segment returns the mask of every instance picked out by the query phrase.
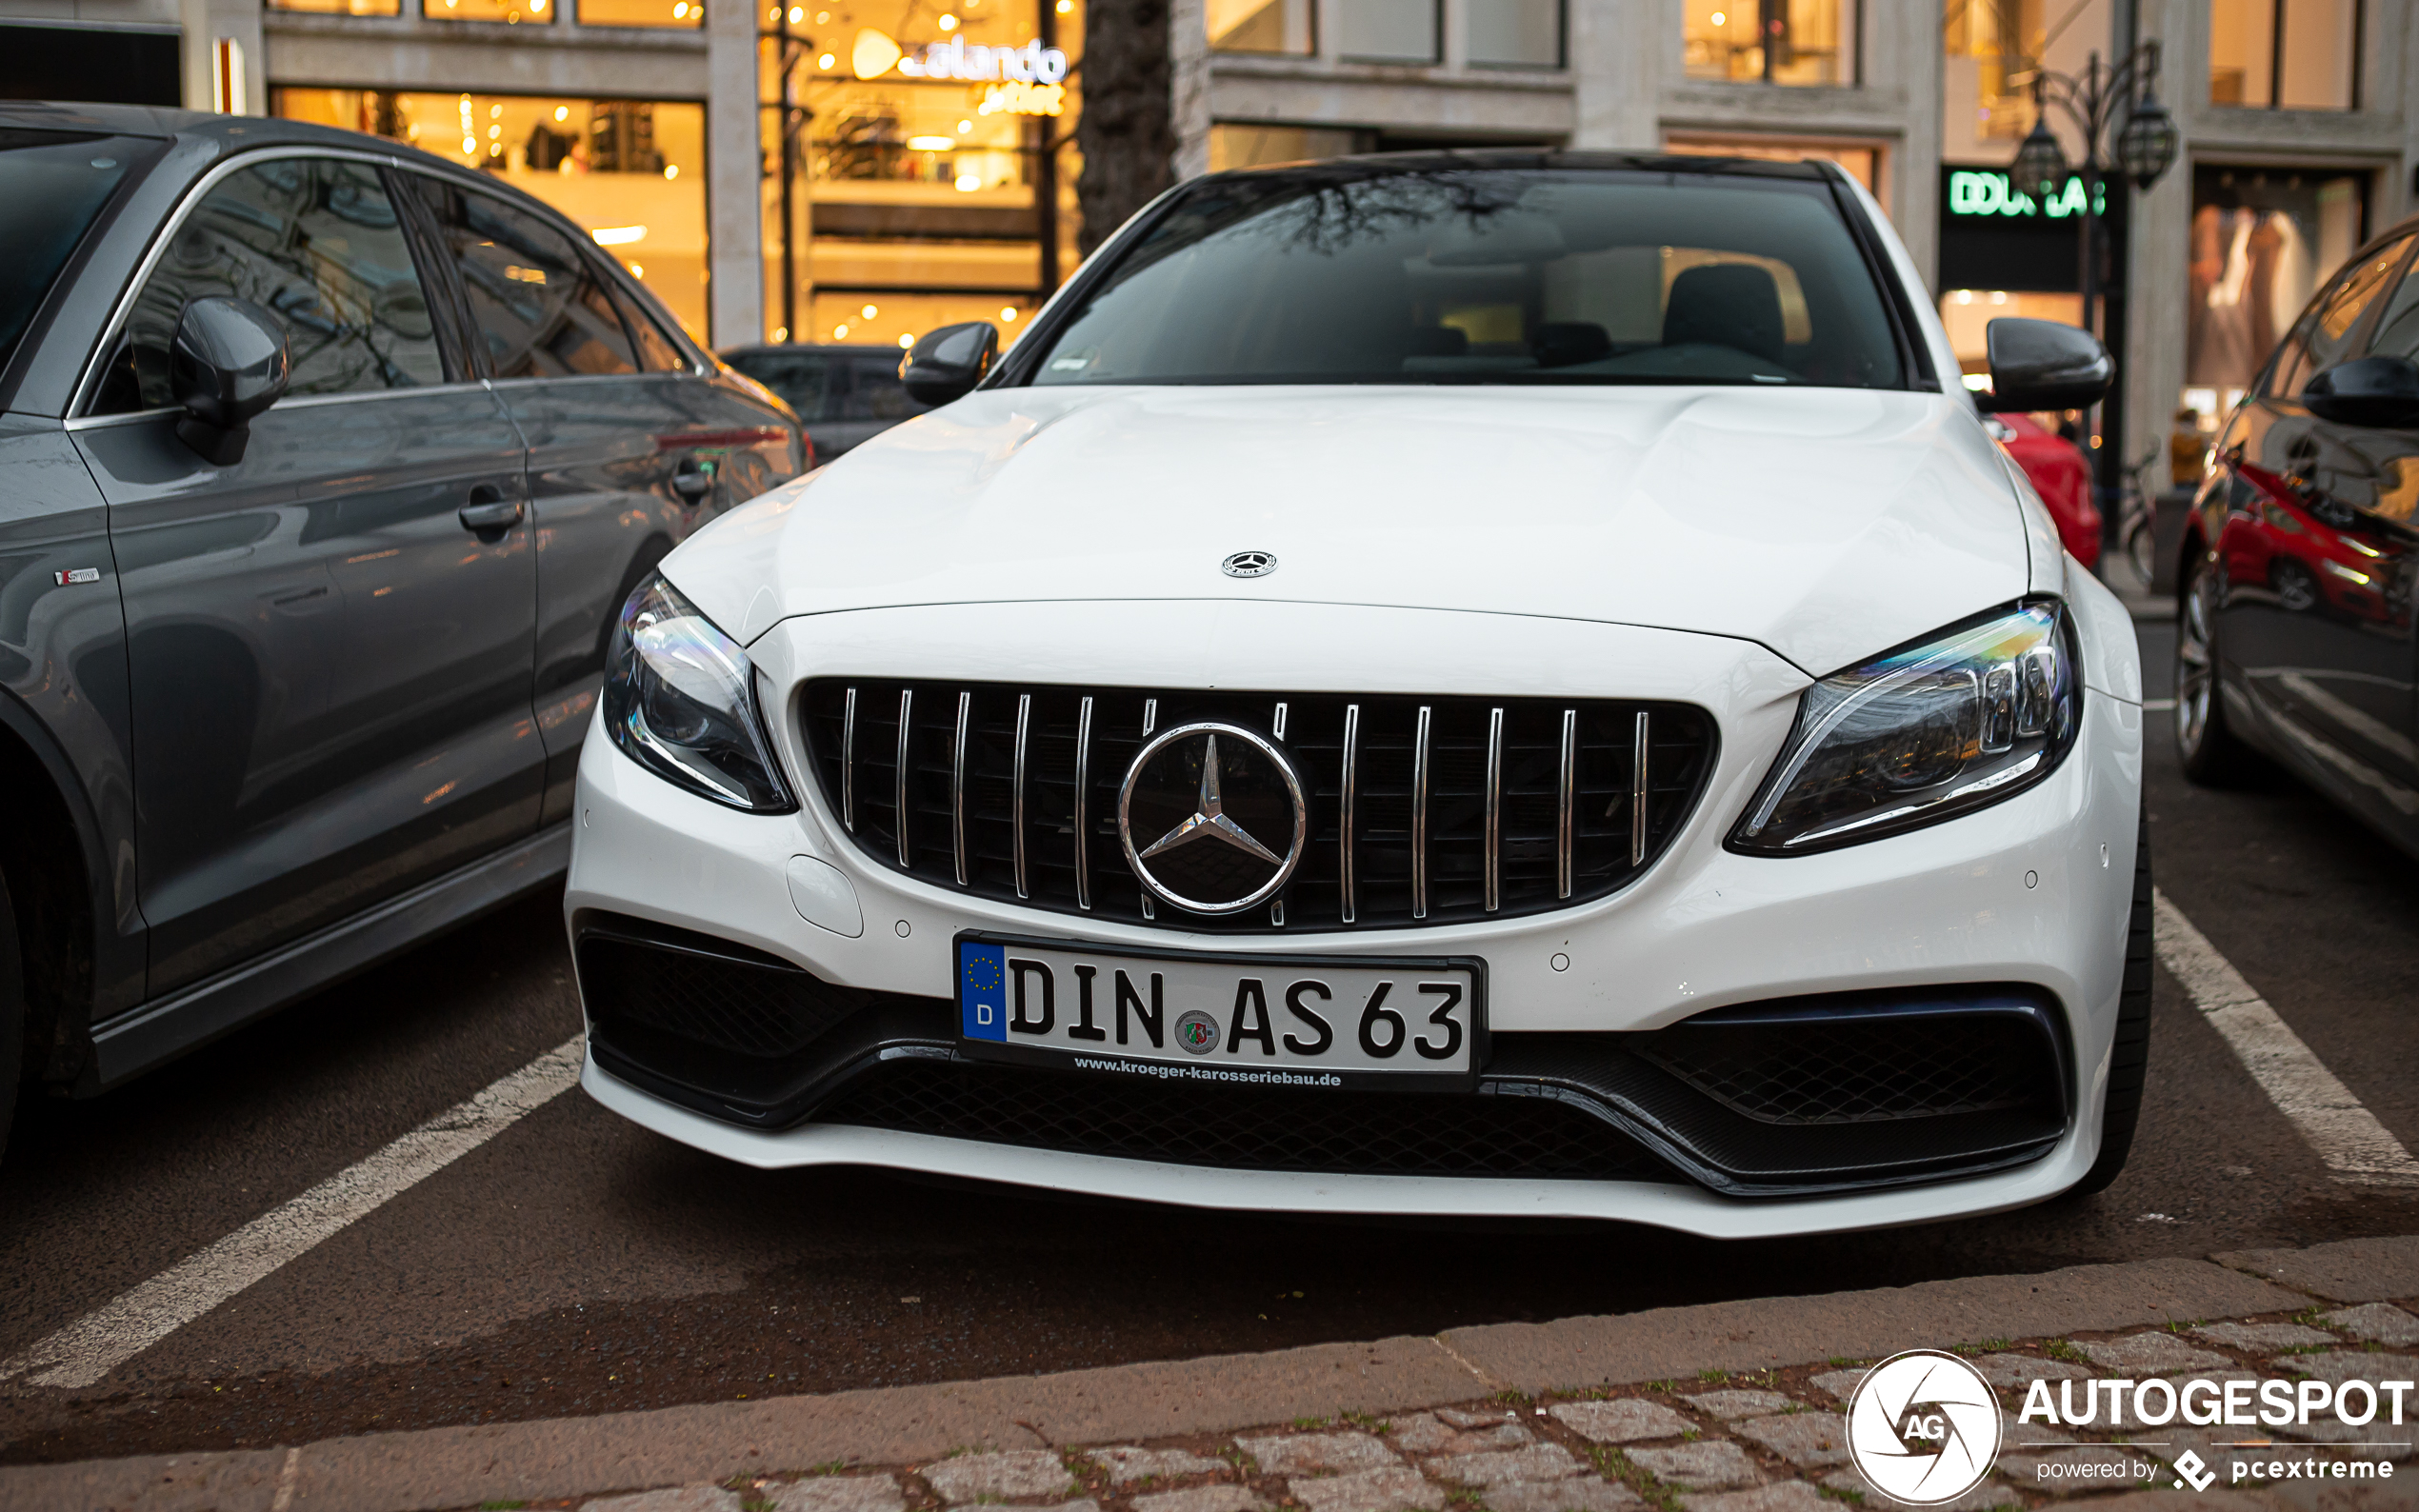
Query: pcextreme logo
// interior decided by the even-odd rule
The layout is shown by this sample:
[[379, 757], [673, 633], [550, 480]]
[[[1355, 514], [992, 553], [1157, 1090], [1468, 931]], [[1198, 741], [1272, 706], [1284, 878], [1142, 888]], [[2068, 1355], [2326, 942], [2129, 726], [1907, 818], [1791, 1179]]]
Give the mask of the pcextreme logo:
[[1975, 1367], [1954, 1355], [1929, 1350], [1910, 1350], [1887, 1359], [1864, 1375], [1849, 1403], [1846, 1434], [1852, 1462], [1875, 1489], [1900, 1502], [1929, 1506], [1955, 1500], [1981, 1482], [1989, 1473], [2000, 1450], [2002, 1418], [1994, 1391]]

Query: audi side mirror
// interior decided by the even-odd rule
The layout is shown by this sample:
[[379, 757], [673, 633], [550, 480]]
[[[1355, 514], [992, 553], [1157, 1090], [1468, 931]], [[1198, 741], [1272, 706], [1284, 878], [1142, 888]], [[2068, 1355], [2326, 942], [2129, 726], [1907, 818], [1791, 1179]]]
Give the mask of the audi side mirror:
[[1993, 392], [1975, 396], [1978, 408], [1986, 411], [2037, 411], [2084, 408], [2103, 398], [2113, 379], [2113, 363], [2099, 338], [2079, 328], [2047, 320], [2011, 317], [1991, 320], [1985, 330]]
[[2407, 357], [2370, 356], [2344, 363], [2315, 374], [2308, 381], [2301, 397], [2305, 408], [2321, 420], [2361, 428], [2403, 429], [2419, 428], [2419, 365]]
[[899, 376], [910, 396], [927, 407], [944, 406], [970, 391], [988, 373], [999, 350], [999, 330], [989, 323], [975, 322], [946, 326], [928, 332], [919, 338], [902, 360]]
[[252, 302], [226, 297], [208, 297], [188, 302], [181, 312], [170, 351], [170, 392], [187, 413], [176, 424], [177, 438], [213, 466], [230, 467], [240, 462], [248, 445], [250, 421], [284, 396], [291, 373], [284, 328], [270, 313]]

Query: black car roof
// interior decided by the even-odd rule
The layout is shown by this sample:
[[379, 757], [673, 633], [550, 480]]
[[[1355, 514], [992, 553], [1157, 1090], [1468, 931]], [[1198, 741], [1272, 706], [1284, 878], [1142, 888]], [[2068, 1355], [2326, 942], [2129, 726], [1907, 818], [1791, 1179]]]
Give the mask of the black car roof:
[[792, 352], [853, 355], [886, 355], [894, 359], [903, 354], [904, 349], [894, 345], [822, 343], [756, 343], [719, 348], [718, 353], [726, 362], [741, 356]]
[[1820, 160], [1787, 162], [1767, 159], [1658, 152], [1621, 152], [1523, 148], [1490, 148], [1358, 154], [1304, 162], [1229, 170], [1225, 176], [1288, 175], [1355, 178], [1393, 172], [1429, 172], [1462, 170], [1531, 171], [1618, 170], [1819, 182], [1829, 180], [1835, 169]]
[[98, 132], [214, 143], [221, 157], [262, 147], [296, 144], [349, 148], [415, 161], [417, 165], [461, 172], [464, 165], [390, 139], [310, 123], [275, 117], [225, 115], [169, 108], [72, 102], [0, 101], [0, 129]]

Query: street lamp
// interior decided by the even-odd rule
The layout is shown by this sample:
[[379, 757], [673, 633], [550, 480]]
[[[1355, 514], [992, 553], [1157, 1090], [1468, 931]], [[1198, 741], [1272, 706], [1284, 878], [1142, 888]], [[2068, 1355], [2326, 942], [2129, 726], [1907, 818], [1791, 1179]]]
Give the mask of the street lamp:
[[[2009, 173], [2015, 187], [2047, 208], [2069, 171], [2065, 154], [2048, 121], [2049, 107], [2057, 107], [2076, 129], [2084, 148], [2079, 289], [2083, 328], [2094, 329], [2100, 281], [2100, 237], [2105, 173], [2114, 166], [2139, 189], [2146, 190], [2172, 166], [2179, 148], [2179, 133], [2170, 115], [2154, 96], [2161, 50], [2156, 40], [2146, 42], [2107, 67], [2095, 50], [2079, 78], [2036, 69], [2032, 80], [2037, 121], [2018, 149]], [[2103, 445], [2095, 461], [2107, 539], [2113, 543], [2119, 523], [2106, 506], [2110, 500], [2117, 465], [2115, 445]], [[2119, 123], [2112, 149], [2104, 157], [2103, 140], [2111, 125]], [[2102, 441], [2116, 440], [2102, 427]]]

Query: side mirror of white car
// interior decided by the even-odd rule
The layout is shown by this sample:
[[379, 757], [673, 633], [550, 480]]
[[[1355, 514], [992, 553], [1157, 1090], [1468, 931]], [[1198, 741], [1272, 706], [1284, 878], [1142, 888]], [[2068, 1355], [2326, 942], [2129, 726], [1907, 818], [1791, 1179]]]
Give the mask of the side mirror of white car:
[[999, 348], [999, 330], [989, 323], [975, 322], [940, 327], [919, 338], [902, 360], [899, 376], [910, 398], [930, 408], [948, 404], [970, 391], [988, 373]]
[[2102, 399], [2113, 381], [2113, 364], [2104, 345], [2088, 330], [2052, 321], [2013, 317], [1990, 320], [1985, 332], [1993, 391], [1976, 398], [1985, 411], [2037, 411], [2083, 408]]

